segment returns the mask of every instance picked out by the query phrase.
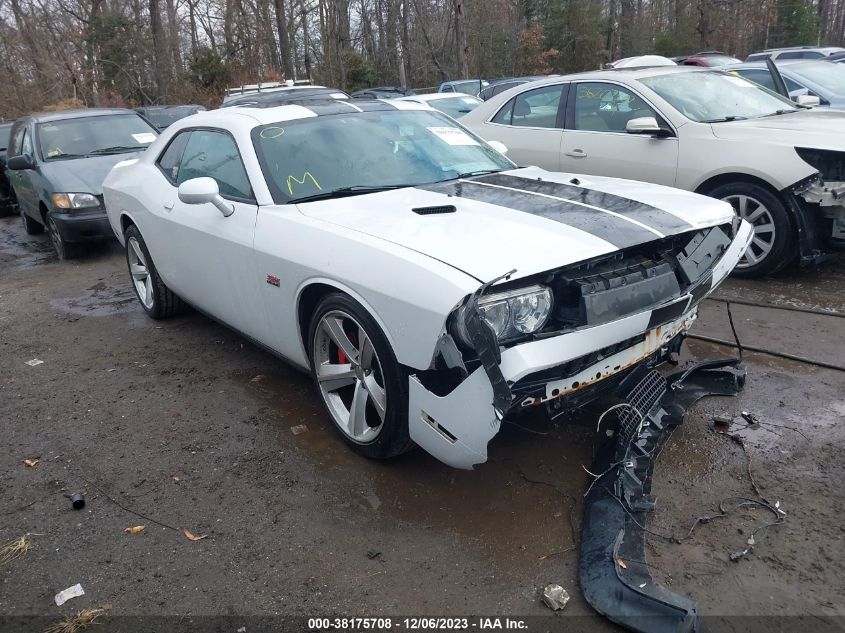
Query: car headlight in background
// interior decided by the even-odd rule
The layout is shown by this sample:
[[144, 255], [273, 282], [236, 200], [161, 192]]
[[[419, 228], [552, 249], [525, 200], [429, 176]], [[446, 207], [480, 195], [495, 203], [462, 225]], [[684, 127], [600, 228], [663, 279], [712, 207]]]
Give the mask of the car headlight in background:
[[100, 207], [100, 201], [95, 195], [88, 193], [55, 193], [52, 197], [54, 206], [59, 209], [85, 209]]
[[[538, 331], [546, 324], [551, 311], [553, 300], [551, 289], [540, 285], [534, 285], [529, 287], [483, 296], [478, 300], [478, 309], [483, 320], [490, 326], [501, 344]], [[470, 344], [463, 321], [463, 312], [459, 312], [457, 322], [459, 338], [465, 343]]]

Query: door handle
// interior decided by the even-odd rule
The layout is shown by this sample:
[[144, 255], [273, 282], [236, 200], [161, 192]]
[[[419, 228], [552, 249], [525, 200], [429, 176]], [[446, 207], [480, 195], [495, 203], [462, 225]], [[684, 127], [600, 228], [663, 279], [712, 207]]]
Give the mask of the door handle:
[[168, 202], [163, 205], [165, 210], [170, 211], [172, 210], [174, 206], [174, 202]]
[[586, 152], [581, 149], [572, 149], [574, 150], [565, 152], [566, 155], [571, 157], [578, 158], [583, 158], [587, 156]]

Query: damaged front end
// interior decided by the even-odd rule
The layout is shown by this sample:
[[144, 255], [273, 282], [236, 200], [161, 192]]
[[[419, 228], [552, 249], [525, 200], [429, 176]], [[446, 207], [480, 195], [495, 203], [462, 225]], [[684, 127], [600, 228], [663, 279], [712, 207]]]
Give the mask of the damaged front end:
[[[697, 230], [643, 244], [582, 263], [514, 280], [510, 273], [483, 285], [454, 310], [438, 343], [430, 369], [413, 373], [409, 378], [409, 430], [412, 439], [432, 455], [455, 468], [470, 468], [487, 460], [487, 443], [498, 433], [503, 417], [526, 408], [543, 405], [555, 412], [573, 410], [615, 388], [623, 378], [639, 366], [655, 367], [677, 352], [696, 317], [698, 303], [720, 283], [739, 261], [753, 234], [748, 222], [737, 223]], [[537, 329], [525, 335], [499, 326], [500, 339], [489, 321], [502, 315], [492, 311], [508, 297], [531, 296], [536, 304], [548, 294], [549, 309]]]
[[845, 152], [803, 148], [796, 148], [799, 157], [819, 172], [793, 185], [787, 193], [799, 213], [795, 214], [798, 227], [799, 243], [802, 262], [809, 263], [819, 260], [821, 256], [830, 251], [845, 248]]

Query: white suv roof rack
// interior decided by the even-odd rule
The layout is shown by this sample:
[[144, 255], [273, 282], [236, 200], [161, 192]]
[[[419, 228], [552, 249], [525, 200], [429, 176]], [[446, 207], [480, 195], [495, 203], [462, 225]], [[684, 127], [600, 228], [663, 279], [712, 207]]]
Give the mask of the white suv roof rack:
[[240, 86], [227, 88], [227, 95], [233, 95], [248, 94], [258, 92], [270, 91], [301, 86], [306, 86], [311, 85], [311, 79], [303, 79], [301, 80], [287, 80], [283, 82], [276, 81], [272, 82], [261, 82], [254, 84], [245, 84]]

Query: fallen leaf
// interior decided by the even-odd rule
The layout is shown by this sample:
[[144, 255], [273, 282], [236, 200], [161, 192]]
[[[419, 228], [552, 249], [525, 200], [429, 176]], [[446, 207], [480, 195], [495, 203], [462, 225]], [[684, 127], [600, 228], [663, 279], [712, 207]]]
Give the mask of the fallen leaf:
[[171, 417], [181, 417], [182, 415], [180, 412], [176, 411], [170, 413]]
[[308, 431], [307, 425], [303, 424], [302, 425], [298, 425], [291, 427], [291, 431], [294, 435], [298, 435]]
[[176, 475], [175, 475], [171, 477], [174, 482], [179, 483], [180, 481], [180, 477]]
[[183, 532], [184, 534], [189, 540], [194, 541], [198, 541], [207, 538], [207, 535], [203, 535], [197, 536], [191, 533], [187, 528], [183, 528]]
[[625, 569], [627, 569], [627, 566], [625, 562], [621, 558], [617, 558], [616, 561], [620, 568]]
[[136, 526], [128, 527], [124, 529], [124, 532], [130, 534], [136, 534], [140, 533], [145, 530], [145, 525], [138, 525]]
[[24, 459], [23, 462], [27, 467], [33, 467], [41, 461], [38, 459]]

